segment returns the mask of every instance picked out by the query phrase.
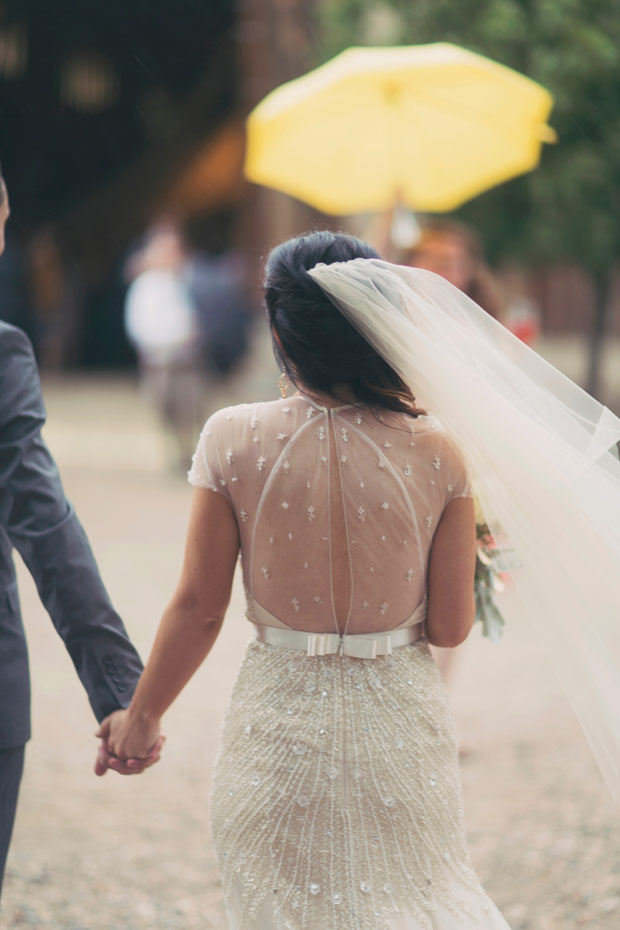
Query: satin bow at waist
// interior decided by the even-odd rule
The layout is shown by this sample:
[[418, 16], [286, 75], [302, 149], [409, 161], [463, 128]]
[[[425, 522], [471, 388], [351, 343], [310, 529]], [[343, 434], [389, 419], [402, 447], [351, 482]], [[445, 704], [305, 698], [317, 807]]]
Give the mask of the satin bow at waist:
[[390, 655], [394, 648], [411, 644], [419, 640], [423, 634], [423, 622], [412, 626], [374, 633], [351, 634], [325, 633], [315, 633], [304, 631], [257, 625], [257, 638], [261, 643], [288, 648], [304, 650], [308, 656], [322, 656], [336, 654], [363, 659], [374, 659], [379, 656]]

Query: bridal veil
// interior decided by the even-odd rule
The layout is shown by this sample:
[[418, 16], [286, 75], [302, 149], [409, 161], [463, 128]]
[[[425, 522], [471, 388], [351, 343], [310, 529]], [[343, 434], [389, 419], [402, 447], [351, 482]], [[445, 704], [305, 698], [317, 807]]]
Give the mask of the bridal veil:
[[418, 404], [439, 418], [464, 455], [485, 519], [498, 541], [512, 552], [509, 567], [514, 596], [501, 605], [508, 624], [529, 623], [534, 641], [545, 648], [580, 721], [613, 797], [620, 796], [620, 464], [615, 446], [620, 439], [620, 419], [526, 346], [455, 287], [431, 272], [390, 264], [377, 259], [359, 259], [314, 267], [309, 273], [331, 300], [413, 390]]

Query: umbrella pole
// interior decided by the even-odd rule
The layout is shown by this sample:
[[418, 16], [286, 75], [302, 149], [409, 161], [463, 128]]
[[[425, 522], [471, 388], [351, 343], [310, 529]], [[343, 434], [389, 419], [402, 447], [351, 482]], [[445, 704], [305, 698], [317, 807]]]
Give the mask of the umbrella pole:
[[421, 232], [421, 228], [414, 211], [401, 204], [397, 204], [392, 211], [392, 221], [390, 229], [390, 237], [392, 250], [400, 256], [404, 251], [408, 251], [415, 247], [419, 241]]
[[381, 257], [387, 261], [394, 261], [396, 257], [392, 239], [392, 230], [394, 219], [395, 205], [378, 216], [377, 229], [377, 249]]

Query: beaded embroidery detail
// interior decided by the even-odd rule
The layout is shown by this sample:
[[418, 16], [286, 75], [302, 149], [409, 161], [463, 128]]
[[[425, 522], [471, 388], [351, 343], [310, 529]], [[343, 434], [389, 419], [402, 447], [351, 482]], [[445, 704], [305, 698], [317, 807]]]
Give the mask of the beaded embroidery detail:
[[399, 648], [391, 655], [368, 661], [336, 656], [310, 657], [297, 651], [251, 643], [233, 693], [215, 772], [212, 803], [212, 830], [227, 899], [240, 892], [240, 927], [250, 928], [268, 898], [282, 925], [301, 930], [389, 930], [391, 915], [413, 915], [422, 925], [435, 900], [462, 917], [463, 905], [451, 890], [454, 885], [482, 894], [468, 856], [464, 832], [455, 735], [442, 682], [426, 645]]

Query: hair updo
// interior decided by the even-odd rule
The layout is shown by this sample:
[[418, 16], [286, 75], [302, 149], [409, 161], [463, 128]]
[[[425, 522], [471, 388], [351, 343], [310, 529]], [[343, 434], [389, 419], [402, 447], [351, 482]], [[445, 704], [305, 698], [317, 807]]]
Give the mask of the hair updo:
[[424, 412], [417, 408], [412, 393], [400, 377], [335, 306], [308, 272], [318, 263], [346, 262], [358, 258], [380, 258], [372, 246], [352, 236], [328, 231], [317, 231], [290, 239], [274, 248], [268, 258], [265, 271], [264, 291], [270, 326], [274, 340], [274, 352], [279, 364], [292, 382], [322, 393], [333, 393], [333, 385], [348, 384], [358, 401], [417, 416]]

